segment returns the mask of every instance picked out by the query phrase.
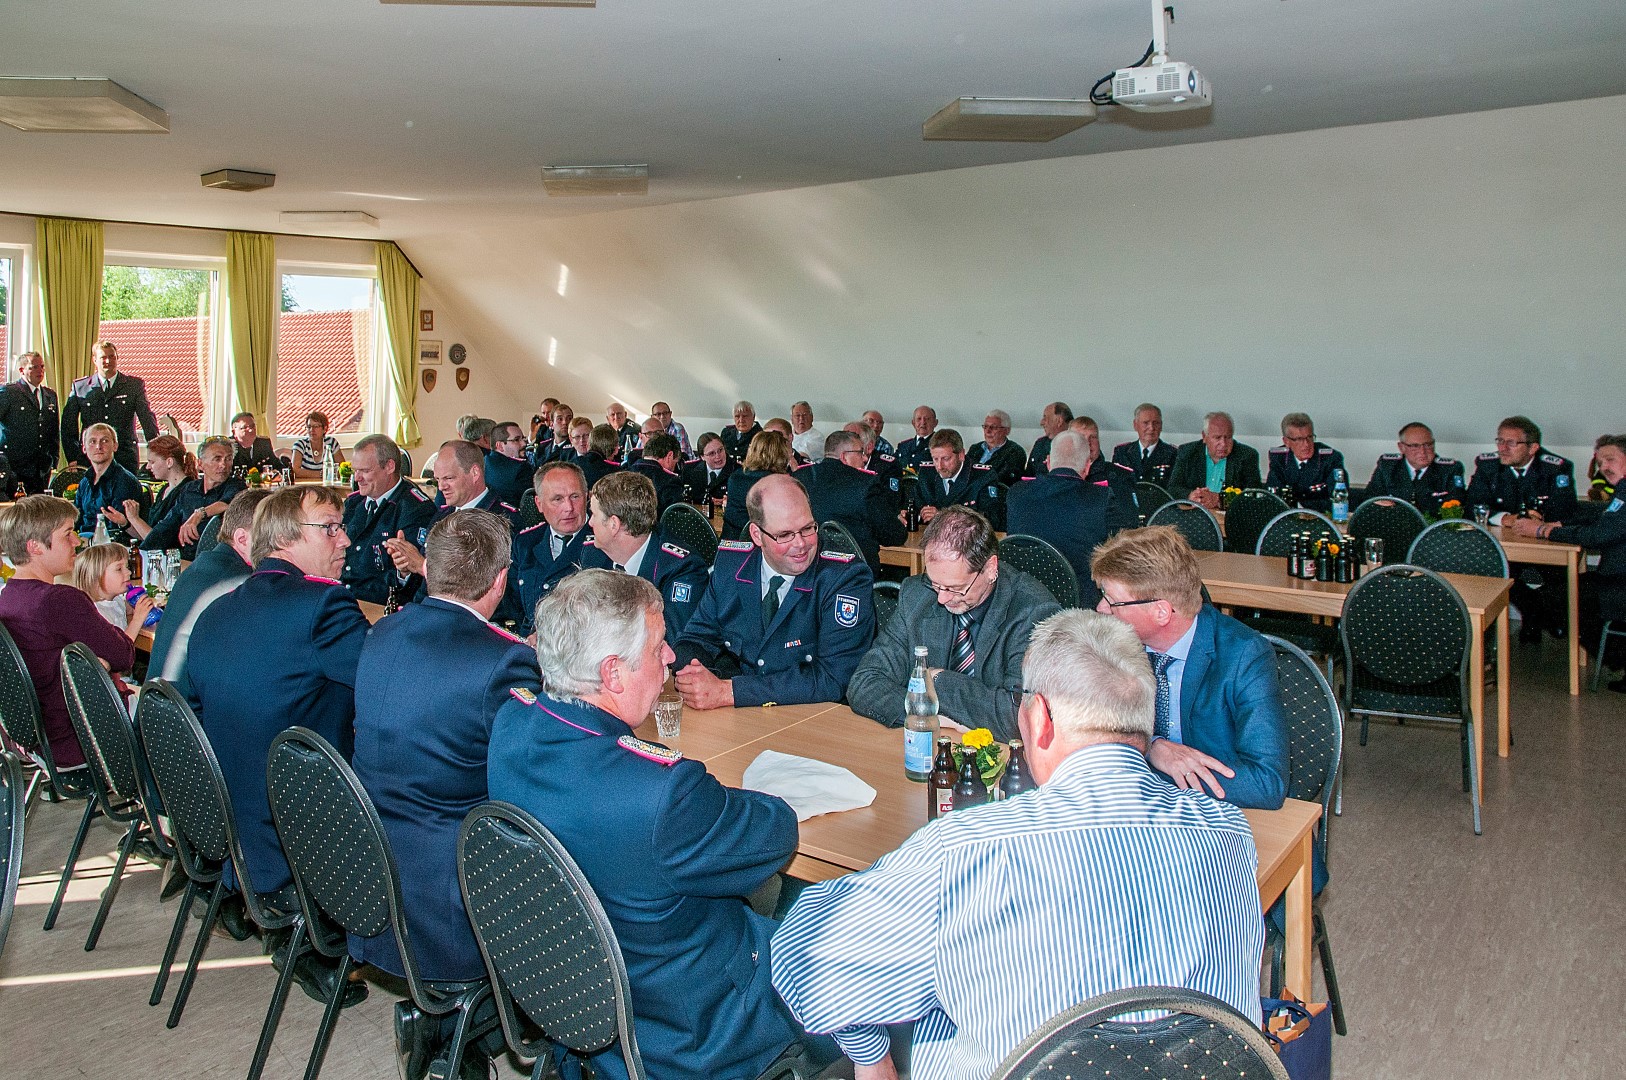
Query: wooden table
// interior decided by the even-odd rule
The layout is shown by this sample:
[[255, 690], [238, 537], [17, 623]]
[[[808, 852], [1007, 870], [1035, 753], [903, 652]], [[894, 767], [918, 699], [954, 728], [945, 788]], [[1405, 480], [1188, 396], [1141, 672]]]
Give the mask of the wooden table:
[[[786, 873], [807, 881], [827, 880], [869, 867], [926, 823], [926, 787], [902, 776], [902, 730], [888, 729], [837, 704], [684, 712], [682, 737], [670, 744], [701, 761], [723, 784], [739, 785], [746, 767], [766, 748], [844, 766], [876, 789], [877, 797], [870, 807], [812, 818], [801, 823], [798, 850]], [[1246, 811], [1258, 852], [1258, 881], [1262, 911], [1286, 894], [1286, 986], [1306, 1001], [1311, 991], [1311, 848], [1320, 806], [1291, 799], [1278, 811]], [[651, 722], [639, 734], [653, 736]]]
[[1578, 589], [1583, 550], [1579, 545], [1559, 543], [1544, 539], [1518, 537], [1507, 527], [1491, 527], [1492, 534], [1498, 538], [1510, 562], [1564, 567], [1566, 572], [1568, 668], [1570, 694], [1577, 697], [1581, 691], [1581, 669], [1586, 662], [1580, 641], [1578, 609], [1579, 604]]
[[[1337, 617], [1342, 614], [1344, 601], [1352, 585], [1292, 578], [1286, 572], [1286, 559], [1233, 553], [1200, 551], [1196, 553], [1205, 586], [1216, 604]], [[1482, 727], [1484, 703], [1483, 679], [1479, 676], [1485, 662], [1483, 642], [1485, 632], [1494, 624], [1497, 636], [1498, 756], [1510, 756], [1508, 633], [1508, 601], [1511, 579], [1453, 574], [1441, 574], [1463, 598], [1472, 625], [1470, 665], [1476, 676], [1470, 679], [1470, 708], [1476, 744], [1476, 759], [1482, 775], [1483, 753]]]
[[[143, 627], [133, 643], [134, 647], [137, 651], [150, 654], [154, 639], [154, 627]], [[369, 623], [375, 623], [384, 616], [383, 605], [365, 601], [358, 601], [358, 605]], [[154, 673], [149, 673], [149, 678]]]
[[911, 532], [903, 545], [879, 547], [879, 560], [882, 565], [900, 566], [906, 569], [911, 576], [924, 573], [924, 556], [921, 540], [924, 530]]

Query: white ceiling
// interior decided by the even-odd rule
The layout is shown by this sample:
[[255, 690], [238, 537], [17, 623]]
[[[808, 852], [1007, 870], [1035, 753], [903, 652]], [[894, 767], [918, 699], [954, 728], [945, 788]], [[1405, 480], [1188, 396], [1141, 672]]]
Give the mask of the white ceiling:
[[[1466, 0], [1453, 4], [1397, 0], [1188, 0], [1178, 3], [1171, 53], [1200, 67], [1216, 89], [1214, 110], [1147, 119], [1104, 108], [1101, 121], [1047, 145], [924, 142], [919, 124], [956, 95], [1082, 97], [1102, 74], [1138, 59], [1151, 36], [1149, 0], [601, 0], [596, 9], [382, 5], [375, 0], [6, 0], [0, 7], [0, 75], [109, 77], [169, 111], [170, 135], [30, 135], [0, 126], [0, 210], [275, 231], [278, 210], [367, 209], [381, 225], [349, 234], [398, 238], [586, 212], [996, 163], [1269, 134], [1626, 93], [1626, 4], [1618, 0]], [[634, 199], [548, 199], [540, 184], [542, 164], [649, 163], [650, 195]], [[275, 171], [275, 188], [248, 194], [202, 190], [198, 174], [223, 167]]]

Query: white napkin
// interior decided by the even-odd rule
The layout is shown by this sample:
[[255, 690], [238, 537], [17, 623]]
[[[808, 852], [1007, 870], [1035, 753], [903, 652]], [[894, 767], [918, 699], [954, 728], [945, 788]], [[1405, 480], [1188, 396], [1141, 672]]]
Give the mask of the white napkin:
[[873, 803], [877, 791], [847, 769], [812, 759], [766, 750], [760, 753], [745, 770], [741, 787], [781, 797], [790, 805], [800, 821], [819, 815], [864, 807]]

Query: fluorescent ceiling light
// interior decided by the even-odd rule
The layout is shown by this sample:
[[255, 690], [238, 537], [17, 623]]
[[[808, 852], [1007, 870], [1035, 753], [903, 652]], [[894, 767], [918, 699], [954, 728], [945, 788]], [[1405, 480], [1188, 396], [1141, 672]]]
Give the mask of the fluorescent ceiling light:
[[275, 174], [271, 173], [227, 168], [204, 174], [200, 177], [203, 187], [233, 191], [254, 191], [266, 189], [274, 185]]
[[282, 211], [279, 216], [281, 223], [311, 226], [326, 226], [359, 225], [370, 227], [377, 227], [378, 219], [367, 212], [358, 210], [343, 210], [341, 211]]
[[648, 178], [649, 170], [647, 165], [604, 165], [600, 166], [544, 166], [542, 170], [544, 190], [551, 196], [644, 195], [648, 194]]
[[23, 131], [47, 133], [169, 133], [169, 121], [166, 111], [108, 79], [0, 77], [0, 122]]
[[927, 140], [1047, 142], [1096, 120], [1096, 107], [1087, 99], [1049, 99], [961, 97], [941, 109], [922, 125], [922, 136]]
[[385, 4], [408, 4], [450, 6], [519, 6], [542, 7], [596, 7], [596, 0], [379, 0]]

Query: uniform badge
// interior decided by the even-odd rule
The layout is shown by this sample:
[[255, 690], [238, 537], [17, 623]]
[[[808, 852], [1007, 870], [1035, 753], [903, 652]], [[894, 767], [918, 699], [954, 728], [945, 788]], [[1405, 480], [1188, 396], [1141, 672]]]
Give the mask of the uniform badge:
[[900, 489], [899, 479], [896, 477], [890, 477], [888, 481], [889, 487], [893, 492], [898, 492]]
[[685, 603], [690, 601], [691, 588], [689, 583], [679, 582], [673, 584], [671, 599], [674, 603]]
[[838, 625], [847, 628], [856, 627], [859, 618], [860, 603], [857, 598], [843, 594], [838, 594], [835, 598], [834, 616]]
[[1611, 513], [1619, 511], [1622, 507], [1624, 505], [1621, 499], [1615, 498], [1611, 503], [1605, 512]]
[[523, 687], [515, 687], [510, 690], [511, 696], [515, 699], [526, 705], [535, 705], [538, 700], [535, 693]]
[[639, 756], [665, 766], [669, 767], [683, 760], [682, 753], [654, 743], [639, 739], [631, 735], [623, 735], [617, 741], [619, 746]]
[[1564, 474], [1560, 474], [1555, 479], [1555, 487], [1562, 489], [1570, 486], [1570, 477]]

